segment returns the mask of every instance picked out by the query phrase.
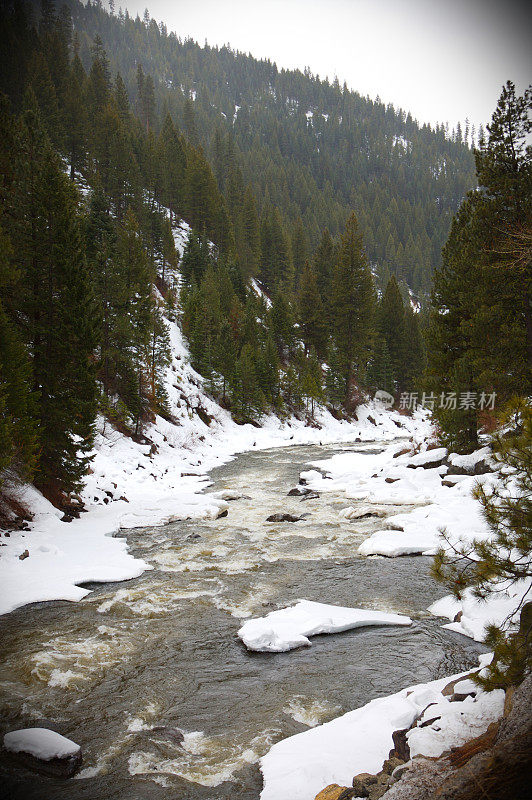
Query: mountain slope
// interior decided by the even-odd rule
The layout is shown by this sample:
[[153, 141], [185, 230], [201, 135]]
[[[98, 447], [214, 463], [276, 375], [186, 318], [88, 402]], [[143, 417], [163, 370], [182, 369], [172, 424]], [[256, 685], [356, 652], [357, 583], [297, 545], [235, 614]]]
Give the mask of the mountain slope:
[[120, 71], [130, 96], [138, 101], [137, 78], [138, 65], [153, 78], [159, 120], [168, 109], [192, 142], [200, 143], [208, 155], [231, 212], [240, 201], [246, 184], [252, 187], [261, 213], [276, 205], [293, 234], [301, 217], [307, 248], [315, 248], [322, 228], [328, 227], [334, 236], [341, 231], [350, 210], [354, 207], [360, 222], [370, 262], [379, 267], [383, 282], [394, 272], [416, 291], [429, 289], [432, 271], [440, 262], [440, 252], [448, 233], [451, 218], [467, 190], [475, 184], [473, 156], [459, 127], [450, 137], [442, 127], [419, 126], [408, 113], [370, 99], [307, 72], [281, 70], [269, 61], [260, 61], [225, 47], [201, 47], [191, 40], [182, 40], [152, 19], [108, 14], [95, 2], [84, 7], [78, 0], [68, 0], [80, 44], [80, 54], [86, 68], [90, 63], [90, 49], [95, 36], [100, 36], [110, 57], [112, 72]]

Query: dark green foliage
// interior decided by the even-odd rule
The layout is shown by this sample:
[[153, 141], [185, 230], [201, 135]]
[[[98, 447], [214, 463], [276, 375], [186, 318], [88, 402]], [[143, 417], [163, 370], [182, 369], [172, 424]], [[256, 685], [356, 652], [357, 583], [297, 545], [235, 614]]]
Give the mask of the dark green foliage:
[[91, 356], [96, 342], [93, 320], [93, 306], [83, 250], [82, 232], [77, 205], [77, 193], [64, 174], [41, 129], [38, 117], [30, 111], [25, 116], [18, 140], [17, 180], [8, 200], [12, 214], [11, 237], [17, 240], [17, 261], [21, 274], [17, 286], [16, 305], [21, 313], [19, 324], [22, 338], [27, 343], [31, 357], [39, 436], [39, 457], [36, 480], [40, 486], [68, 493], [78, 487], [87, 465], [92, 439], [96, 389]]
[[[91, 65], [90, 47], [96, 35], [101, 36], [111, 61], [111, 73], [121, 72], [130, 97], [137, 97], [137, 67], [141, 63], [145, 82], [152, 77], [157, 118], [163, 119], [167, 109], [194, 148], [201, 144], [216, 176], [218, 187], [223, 193], [236, 231], [238, 211], [246, 186], [251, 186], [261, 218], [276, 206], [291, 240], [300, 217], [308, 248], [315, 248], [325, 226], [337, 237], [351, 208], [356, 208], [371, 265], [380, 265], [408, 282], [415, 291], [428, 291], [432, 269], [437, 266], [452, 216], [465, 193], [474, 185], [473, 156], [459, 128], [449, 136], [443, 125], [419, 125], [405, 111], [361, 96], [336, 82], [330, 83], [307, 72], [280, 70], [268, 60], [259, 61], [225, 47], [201, 47], [189, 39], [182, 40], [148, 18], [110, 15], [98, 4], [85, 5], [76, 0], [67, 0], [80, 41], [80, 54], [86, 69]], [[303, 266], [306, 256], [293, 253], [295, 263]], [[145, 112], [139, 106], [136, 112], [144, 124]]]
[[367, 380], [369, 385], [375, 390], [384, 390], [392, 394], [396, 392], [396, 387], [394, 377], [394, 371], [386, 340], [382, 335], [377, 336], [373, 347], [370, 364], [369, 363]]
[[[434, 560], [433, 573], [436, 579], [446, 584], [456, 597], [460, 597], [466, 587], [471, 586], [475, 597], [485, 598], [520, 581], [526, 586], [532, 577], [532, 410], [528, 404], [521, 401], [511, 405], [502, 421], [513, 431], [508, 435], [497, 434], [492, 441], [494, 459], [503, 467], [500, 484], [491, 489], [479, 483], [474, 492], [482, 507], [484, 516], [492, 535], [484, 540], [475, 540], [468, 546], [451, 546], [450, 552], [440, 548]], [[530, 644], [530, 615], [527, 626], [518, 635], [509, 635], [503, 630], [491, 625], [486, 642], [495, 649], [494, 663], [488, 668], [488, 676], [483, 682], [486, 688], [506, 687], [513, 682], [518, 682], [532, 666], [532, 654]], [[449, 544], [447, 533], [442, 531], [443, 539]]]
[[251, 344], [245, 344], [236, 362], [232, 384], [232, 409], [236, 420], [242, 422], [256, 419], [264, 409], [264, 397], [259, 385], [256, 366], [257, 361], [256, 354]]
[[315, 352], [323, 359], [327, 351], [327, 328], [325, 314], [315, 272], [311, 264], [307, 261], [302, 271], [298, 299], [299, 321], [301, 334], [305, 347], [306, 352], [313, 348]]
[[362, 237], [354, 212], [348, 220], [345, 231], [341, 239], [338, 253], [333, 271], [331, 287], [331, 313], [333, 328], [333, 335], [338, 362], [338, 367], [344, 381], [344, 394], [347, 399], [353, 379], [359, 384], [364, 382], [373, 329], [375, 302], [375, 291], [372, 277], [363, 248]]
[[[35, 464], [37, 440], [37, 428], [35, 417], [36, 408], [31, 389], [31, 361], [15, 327], [0, 304], [0, 488], [6, 475], [12, 479], [16, 477], [27, 480], [32, 477]], [[20, 275], [13, 267], [13, 251], [9, 241], [0, 228], [0, 289], [4, 291], [15, 284]]]
[[[443, 266], [436, 274], [432, 299], [433, 311], [428, 336], [429, 351], [428, 378], [430, 388], [437, 393], [455, 391], [459, 397], [462, 392], [496, 393], [499, 404], [513, 394], [528, 394], [531, 383], [532, 348], [530, 247], [530, 215], [532, 192], [532, 148], [524, 146], [531, 126], [525, 115], [532, 106], [532, 95], [528, 92], [521, 98], [516, 98], [513, 84], [507, 83], [489, 129], [489, 139], [481, 145], [476, 157], [481, 192], [470, 193], [456, 217], [443, 253]], [[476, 447], [479, 416], [474, 409], [456, 411], [436, 408], [436, 413], [445, 439], [453, 448], [465, 451]]]

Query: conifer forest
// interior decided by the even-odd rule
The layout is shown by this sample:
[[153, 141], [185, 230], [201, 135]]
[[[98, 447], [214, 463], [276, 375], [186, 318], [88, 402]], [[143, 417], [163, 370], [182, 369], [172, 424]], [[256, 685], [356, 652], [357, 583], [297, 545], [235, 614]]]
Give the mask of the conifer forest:
[[[531, 716], [522, 709], [510, 733], [497, 722], [529, 683], [532, 567], [532, 93], [507, 80], [486, 126], [419, 122], [410, 112], [305, 69], [288, 69], [225, 45], [199, 44], [160, 19], [96, 0], [7, 0], [0, 5], [0, 524], [0, 613], [6, 621], [5, 714], [0, 771], [15, 798], [145, 799], [344, 800], [357, 797], [426, 800], [406, 763], [456, 750], [453, 778], [442, 772], [443, 798], [525, 798]], [[166, 648], [194, 640], [183, 598], [195, 598], [190, 624], [202, 632], [209, 606], [218, 637], [234, 642], [234, 655], [212, 655], [235, 683], [233, 703], [258, 706], [235, 728], [226, 720], [241, 715], [208, 670], [171, 704], [170, 660], [150, 680], [163, 691], [149, 711], [134, 708], [124, 664], [145, 640], [156, 662]], [[366, 625], [418, 625], [406, 666], [393, 653], [403, 629], [379, 627], [389, 684], [366, 683], [341, 668], [357, 658], [347, 650], [320, 668], [315, 666], [335, 639], [358, 646], [368, 665], [376, 663], [362, 632], [306, 639]], [[290, 695], [297, 655], [265, 656], [264, 689], [252, 683], [249, 650], [280, 654], [301, 646], [301, 673], [316, 683]], [[76, 601], [85, 639], [45, 615], [62, 600]], [[462, 748], [489, 729], [478, 752], [487, 753], [472, 782], [459, 771], [470, 757]], [[203, 654], [176, 654], [176, 670], [192, 675]], [[114, 710], [86, 711], [99, 702], [93, 669]], [[80, 769], [82, 727], [91, 735], [78, 781], [62, 780]], [[342, 685], [325, 700], [329, 663]], [[72, 716], [71, 678], [86, 716]], [[461, 722], [443, 724], [449, 697]], [[198, 708], [212, 712], [213, 731], [191, 701], [198, 692]], [[111, 643], [99, 644], [102, 624], [112, 624]], [[352, 700], [344, 691], [359, 680], [361, 694]], [[16, 738], [27, 729], [42, 731], [40, 739]], [[447, 617], [449, 631], [436, 630], [434, 617]], [[451, 673], [463, 686], [442, 691]], [[410, 700], [394, 691], [415, 686]], [[160, 545], [167, 529], [173, 545]]]

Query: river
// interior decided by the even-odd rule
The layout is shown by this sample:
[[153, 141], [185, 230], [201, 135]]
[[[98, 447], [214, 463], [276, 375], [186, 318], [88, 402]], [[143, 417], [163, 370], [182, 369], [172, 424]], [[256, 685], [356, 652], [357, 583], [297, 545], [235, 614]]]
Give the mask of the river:
[[[149, 561], [155, 568], [130, 582], [90, 586], [94, 591], [80, 603], [59, 602], [35, 604], [0, 618], [3, 657], [0, 674], [2, 733], [20, 727], [49, 726], [82, 745], [85, 764], [76, 778], [63, 782], [15, 769], [0, 755], [0, 774], [9, 798], [86, 800], [187, 800], [258, 799], [262, 783], [256, 761], [275, 742], [412, 683], [425, 681], [476, 665], [479, 645], [441, 628], [441, 622], [428, 615], [425, 608], [444, 593], [429, 575], [430, 559], [421, 557], [389, 559], [356, 557], [357, 547], [369, 533], [382, 526], [382, 520], [345, 521], [338, 512], [349, 504], [344, 496], [328, 492], [313, 500], [285, 496], [309, 462], [346, 449], [374, 452], [384, 445], [356, 444], [342, 446], [302, 446], [246, 453], [212, 473], [213, 485], [207, 491], [231, 490], [244, 496], [229, 503], [228, 515], [215, 521], [182, 521], [162, 527], [122, 531], [133, 553]], [[408, 614], [415, 622], [410, 628], [368, 628], [313, 638], [311, 647], [282, 654], [248, 653], [235, 634], [243, 620], [292, 603], [299, 598]], [[298, 523], [266, 523], [270, 513], [285, 512], [309, 515]], [[409, 507], [390, 507], [390, 514]]]

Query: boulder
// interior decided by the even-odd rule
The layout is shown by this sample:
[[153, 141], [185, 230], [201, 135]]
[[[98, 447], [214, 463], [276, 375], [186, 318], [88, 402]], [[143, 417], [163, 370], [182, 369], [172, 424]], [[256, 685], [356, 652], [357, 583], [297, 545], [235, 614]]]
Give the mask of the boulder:
[[339, 786], [338, 784], [331, 784], [322, 790], [316, 795], [315, 800], [350, 800], [357, 797], [352, 788], [350, 787]]
[[394, 746], [393, 750], [390, 751], [389, 758], [395, 757], [405, 761], [410, 761], [410, 750], [406, 736], [408, 729], [400, 729], [392, 732], [392, 738]]
[[309, 500], [315, 499], [319, 499], [320, 496], [318, 492], [312, 491], [302, 497], [300, 502], [303, 502]]
[[46, 775], [57, 778], [68, 778], [73, 776], [80, 768], [82, 761], [81, 746], [53, 731], [45, 728], [29, 728], [6, 733], [4, 737], [4, 747], [11, 758], [28, 769]]
[[303, 518], [300, 516], [295, 516], [291, 514], [287, 513], [277, 513], [269, 516], [266, 521], [269, 522], [289, 522], [293, 523], [301, 520]]
[[356, 793], [356, 797], [364, 798], [369, 797], [369, 791], [365, 782], [354, 776], [352, 783], [353, 788]]
[[389, 787], [389, 783], [378, 783], [371, 787], [369, 793], [369, 800], [379, 800], [388, 791]]
[[385, 477], [385, 482], [389, 484], [392, 484], [400, 480], [399, 478], [395, 478], [387, 477], [386, 479]]
[[401, 449], [393, 454], [393, 458], [397, 458], [401, 456], [410, 454], [411, 452], [411, 448], [407, 447]]
[[441, 690], [441, 694], [445, 696], [453, 696], [454, 692], [455, 685], [466, 679], [470, 679], [477, 674], [477, 670], [476, 670], [461, 677], [459, 677], [451, 681]]
[[355, 781], [359, 782], [367, 786], [377, 783], [377, 779], [376, 775], [370, 773], [364, 772], [365, 773], [360, 773], [353, 777], [353, 786], [355, 785]]
[[340, 512], [341, 516], [350, 520], [358, 520], [371, 517], [376, 517], [380, 518], [386, 516], [387, 511], [384, 509], [376, 508], [368, 506], [362, 506], [359, 508], [348, 507]]
[[304, 496], [309, 494], [313, 491], [312, 490], [303, 486], [299, 486], [292, 489], [288, 492], [287, 496]]
[[383, 764], [382, 771], [387, 774], [391, 775], [397, 766], [398, 767], [405, 762], [401, 759], [396, 757], [392, 757], [385, 760]]

